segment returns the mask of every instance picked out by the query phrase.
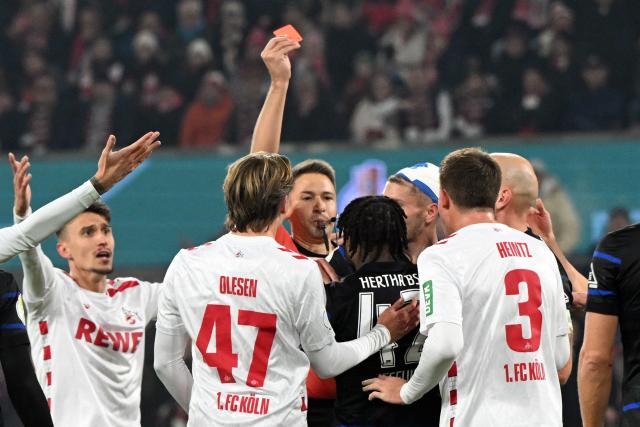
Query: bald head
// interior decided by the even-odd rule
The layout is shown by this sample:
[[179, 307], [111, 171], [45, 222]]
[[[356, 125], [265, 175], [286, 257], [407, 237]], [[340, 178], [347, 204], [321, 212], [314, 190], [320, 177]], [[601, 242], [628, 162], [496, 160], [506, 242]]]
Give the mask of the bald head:
[[535, 206], [535, 201], [538, 196], [538, 181], [533, 168], [529, 161], [523, 157], [512, 153], [495, 153], [490, 155], [500, 166], [502, 174], [502, 181], [501, 185], [502, 189], [508, 188], [512, 194], [512, 199], [511, 203], [514, 209], [518, 212], [523, 212], [528, 211], [528, 207]]

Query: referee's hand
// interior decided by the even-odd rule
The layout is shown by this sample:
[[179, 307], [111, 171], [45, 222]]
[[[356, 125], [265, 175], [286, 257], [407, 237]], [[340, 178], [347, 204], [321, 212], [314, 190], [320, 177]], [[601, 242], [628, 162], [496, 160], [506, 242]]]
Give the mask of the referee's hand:
[[419, 324], [419, 314], [417, 300], [413, 300], [409, 303], [405, 305], [405, 301], [400, 297], [393, 305], [385, 310], [377, 319], [377, 323], [381, 324], [389, 330], [391, 337], [391, 342], [395, 342], [412, 330]]

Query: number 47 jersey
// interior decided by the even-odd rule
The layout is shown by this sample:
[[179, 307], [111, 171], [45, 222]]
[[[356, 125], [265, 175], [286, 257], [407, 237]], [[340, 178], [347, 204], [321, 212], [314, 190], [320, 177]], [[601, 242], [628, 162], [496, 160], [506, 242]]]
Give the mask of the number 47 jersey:
[[194, 380], [189, 409], [189, 426], [231, 425], [270, 426], [283, 425], [306, 426], [306, 379], [309, 369], [309, 361], [304, 352], [319, 350], [334, 341], [334, 335], [325, 311], [325, 297], [321, 276], [316, 263], [279, 245], [271, 237], [249, 237], [227, 234], [216, 241], [191, 250], [183, 250], [175, 258], [167, 272], [159, 307], [157, 329], [166, 334], [182, 335], [187, 333], [192, 341], [193, 364], [192, 371]]
[[568, 332], [562, 285], [556, 261], [549, 249], [541, 242], [525, 234], [501, 224], [477, 224], [468, 226], [424, 251], [417, 260], [421, 286], [420, 299], [421, 332], [437, 322], [448, 322], [462, 325], [464, 341], [463, 350], [441, 384], [442, 404], [440, 426], [503, 427], [531, 426], [558, 427], [562, 425], [561, 395], [555, 360], [557, 337], [564, 337]]

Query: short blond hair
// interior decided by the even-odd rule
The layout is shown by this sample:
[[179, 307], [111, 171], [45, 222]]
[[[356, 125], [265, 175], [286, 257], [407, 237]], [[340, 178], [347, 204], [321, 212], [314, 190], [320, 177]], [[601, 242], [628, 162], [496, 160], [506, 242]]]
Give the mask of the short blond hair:
[[249, 231], [264, 232], [278, 216], [283, 201], [292, 188], [293, 182], [291, 164], [287, 157], [272, 153], [259, 152], [247, 155], [230, 164], [223, 186], [225, 202], [228, 210], [225, 225], [229, 230], [243, 232]]

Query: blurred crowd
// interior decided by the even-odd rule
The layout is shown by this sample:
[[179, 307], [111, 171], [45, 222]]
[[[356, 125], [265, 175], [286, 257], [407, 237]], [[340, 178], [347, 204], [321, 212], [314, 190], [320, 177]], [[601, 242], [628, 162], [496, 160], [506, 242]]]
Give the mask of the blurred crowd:
[[42, 153], [51, 150], [99, 147], [111, 131], [126, 139], [152, 128], [162, 131], [163, 144], [210, 147], [221, 143], [246, 144], [270, 82], [259, 55], [275, 27], [292, 23], [304, 37], [303, 48], [295, 54], [283, 134], [285, 141], [349, 140], [368, 145], [436, 144], [449, 138], [472, 138], [500, 134], [532, 135], [551, 132], [616, 131], [640, 126], [640, 74], [638, 70], [640, 21], [640, 2], [629, 0], [269, 0], [17, 0], [0, 2], [0, 148]]

